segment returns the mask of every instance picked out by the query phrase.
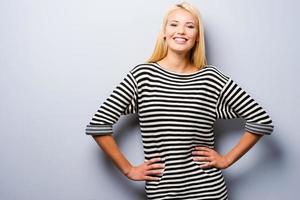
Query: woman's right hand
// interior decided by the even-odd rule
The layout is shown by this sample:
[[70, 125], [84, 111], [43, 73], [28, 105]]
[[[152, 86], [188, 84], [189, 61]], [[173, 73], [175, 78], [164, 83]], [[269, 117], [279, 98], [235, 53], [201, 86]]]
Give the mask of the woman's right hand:
[[[138, 166], [132, 166], [126, 175], [129, 179], [137, 181], [143, 181], [158, 180], [161, 178], [159, 177], [155, 177], [158, 175], [162, 175], [165, 165], [164, 167], [164, 164], [155, 163], [161, 161], [161, 158], [153, 158], [147, 161]], [[156, 176], [151, 176], [154, 175]]]

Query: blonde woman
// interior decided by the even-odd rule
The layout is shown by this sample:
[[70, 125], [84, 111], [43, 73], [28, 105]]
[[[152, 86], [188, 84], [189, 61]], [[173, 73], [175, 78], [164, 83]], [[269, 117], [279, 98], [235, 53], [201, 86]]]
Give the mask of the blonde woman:
[[[271, 134], [273, 130], [272, 120], [262, 107], [229, 77], [223, 73], [215, 66], [206, 64], [204, 33], [200, 15], [198, 9], [185, 2], [171, 7], [164, 18], [160, 33], [158, 36], [154, 52], [148, 61], [133, 67], [126, 75], [122, 81], [100, 107], [86, 128], [86, 134], [91, 135], [127, 178], [137, 181], [145, 181], [145, 188], [148, 200], [177, 199], [185, 200], [228, 199], [227, 188], [221, 170], [229, 167], [248, 151], [264, 134]], [[112, 135], [112, 126], [116, 123], [120, 116], [134, 113], [138, 115], [144, 150], [145, 161], [137, 166], [133, 166], [120, 151]], [[214, 149], [214, 135], [213, 124], [218, 119], [231, 119], [233, 118], [242, 118], [246, 119], [245, 132], [238, 143], [227, 154], [222, 155]]]

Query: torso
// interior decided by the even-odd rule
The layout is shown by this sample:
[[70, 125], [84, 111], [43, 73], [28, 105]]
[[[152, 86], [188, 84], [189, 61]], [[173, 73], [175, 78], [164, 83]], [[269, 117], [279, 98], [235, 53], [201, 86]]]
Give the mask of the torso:
[[146, 189], [148, 200], [171, 199], [227, 199], [227, 191], [221, 170], [215, 168], [205, 169], [201, 169], [198, 163], [192, 159], [192, 150], [194, 146], [203, 145], [214, 149], [214, 138], [213, 125], [216, 119], [215, 107], [220, 90], [225, 83], [224, 77], [220, 77], [215, 68], [208, 66], [196, 71], [184, 74], [169, 71], [154, 63], [138, 65], [132, 72], [136, 79], [138, 90], [138, 112], [145, 157], [146, 160], [159, 156], [164, 158], [165, 170], [160, 181], [146, 181]]

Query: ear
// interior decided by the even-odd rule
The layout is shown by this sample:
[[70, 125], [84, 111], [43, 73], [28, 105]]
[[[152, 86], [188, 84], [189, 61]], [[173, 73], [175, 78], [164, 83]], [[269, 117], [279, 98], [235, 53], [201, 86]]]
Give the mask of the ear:
[[165, 28], [162, 32], [163, 38], [165, 41], [166, 39], [166, 33]]

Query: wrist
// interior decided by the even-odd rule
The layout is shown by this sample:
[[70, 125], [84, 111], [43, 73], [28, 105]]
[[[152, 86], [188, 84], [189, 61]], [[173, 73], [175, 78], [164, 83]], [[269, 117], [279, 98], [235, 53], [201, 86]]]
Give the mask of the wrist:
[[225, 155], [224, 157], [226, 165], [226, 168], [230, 167], [234, 162], [234, 161], [229, 155]]
[[129, 175], [131, 170], [133, 166], [132, 165], [128, 165], [126, 168], [122, 169], [122, 172], [127, 178], [128, 176]]

